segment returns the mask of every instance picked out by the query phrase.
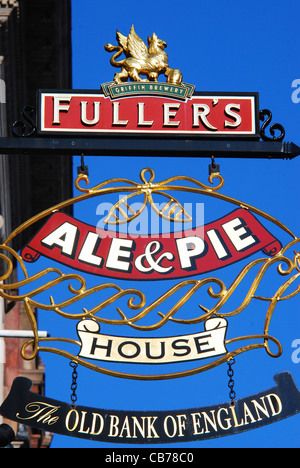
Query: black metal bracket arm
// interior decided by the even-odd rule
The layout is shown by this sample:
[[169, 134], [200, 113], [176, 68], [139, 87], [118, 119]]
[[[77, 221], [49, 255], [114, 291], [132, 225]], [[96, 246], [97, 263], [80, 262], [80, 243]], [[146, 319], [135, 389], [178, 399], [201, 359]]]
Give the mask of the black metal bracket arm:
[[0, 154], [7, 154], [24, 155], [28, 154], [49, 155], [76, 155], [117, 156], [189, 157], [243, 158], [286, 159], [293, 159], [300, 154], [300, 147], [293, 143], [280, 141], [259, 141], [184, 139], [163, 139], [113, 138], [109, 137], [91, 138], [64, 138], [40, 137], [17, 138], [12, 137], [0, 138]]
[[[121, 134], [92, 136], [81, 137], [77, 135], [66, 135], [62, 136], [49, 134], [39, 135], [36, 122], [37, 118], [35, 108], [29, 105], [22, 109], [22, 120], [15, 122], [12, 128], [12, 137], [0, 138], [0, 154], [7, 154], [24, 155], [29, 154], [42, 155], [69, 155], [120, 156], [180, 157], [231, 158], [292, 159], [300, 154], [300, 147], [292, 143], [284, 142], [285, 132], [283, 126], [277, 123], [271, 125], [272, 113], [267, 109], [261, 110], [258, 115], [262, 125], [257, 139], [239, 139], [235, 138], [227, 140], [220, 138], [211, 139], [192, 137], [157, 137], [144, 135], [139, 137], [135, 134], [123, 136]], [[265, 133], [269, 129], [270, 137]]]

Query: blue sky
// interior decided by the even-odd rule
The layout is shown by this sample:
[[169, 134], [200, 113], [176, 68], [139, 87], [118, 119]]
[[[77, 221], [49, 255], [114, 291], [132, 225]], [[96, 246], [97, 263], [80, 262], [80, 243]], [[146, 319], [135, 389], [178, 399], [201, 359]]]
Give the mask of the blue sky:
[[[180, 68], [183, 74], [183, 81], [195, 85], [197, 91], [259, 92], [260, 109], [271, 109], [274, 122], [280, 122], [286, 129], [286, 140], [300, 145], [299, 125], [300, 111], [296, 89], [291, 86], [294, 80], [300, 79], [299, 54], [299, 2], [295, 0], [212, 1], [193, 0], [188, 2], [158, 1], [145, 2], [116, 0], [111, 3], [93, 0], [72, 0], [73, 76], [73, 89], [98, 90], [102, 83], [112, 81], [115, 71], [109, 63], [110, 56], [104, 49], [105, 42], [116, 43], [115, 36], [117, 29], [127, 36], [132, 25], [144, 41], [154, 32], [168, 43], [167, 51], [171, 68]], [[137, 410], [167, 410], [206, 406], [228, 401], [227, 366], [223, 365], [202, 374], [175, 380], [155, 382], [144, 382], [116, 379], [79, 367], [78, 404], [101, 408]], [[299, 236], [300, 232], [299, 205], [299, 157], [291, 161], [276, 160], [220, 159], [221, 173], [226, 181], [221, 192], [260, 208], [281, 221]], [[286, 370], [291, 372], [300, 389], [300, 365], [292, 361], [292, 343], [300, 337], [300, 296], [278, 305], [270, 332], [281, 341], [284, 351], [280, 358], [272, 359], [261, 349], [237, 356], [235, 367], [235, 388], [238, 398], [246, 397], [274, 386], [273, 375]], [[146, 167], [152, 167], [158, 181], [176, 175], [186, 175], [207, 183], [209, 158], [153, 158], [140, 156], [140, 158], [108, 157], [86, 157], [85, 162], [89, 167], [91, 186], [114, 177], [123, 177], [138, 181], [140, 171]], [[171, 446], [180, 448], [263, 447], [299, 447], [299, 416], [253, 431], [231, 437]], [[46, 395], [66, 402], [70, 397], [71, 371], [67, 361], [61, 357], [43, 354], [42, 359], [46, 367]], [[232, 325], [232, 335], [261, 333], [264, 319], [263, 307], [252, 304]], [[113, 444], [98, 443], [54, 435], [52, 447], [86, 447], [113, 448]], [[75, 217], [92, 225], [97, 225], [97, 199], [84, 206], [75, 206]], [[39, 321], [40, 329], [46, 329], [53, 337], [65, 332], [61, 321], [50, 318], [45, 312], [40, 312]], [[152, 300], [169, 287], [165, 281], [154, 286], [149, 283], [139, 285]], [[208, 222], [218, 218], [219, 207], [201, 199], [204, 204], [204, 221]], [[218, 275], [228, 284], [240, 270], [241, 265], [224, 270]], [[175, 333], [173, 327], [169, 333], [176, 335], [195, 332], [179, 326]], [[283, 236], [276, 227], [265, 224], [274, 235]], [[110, 329], [111, 334], [126, 335], [125, 330]], [[234, 206], [221, 207], [222, 215], [232, 211]], [[80, 162], [79, 157], [74, 157], [74, 176]], [[272, 288], [272, 277], [261, 287]], [[96, 278], [88, 278], [92, 285]], [[197, 307], [197, 300], [190, 307]], [[127, 447], [118, 443], [115, 447]]]

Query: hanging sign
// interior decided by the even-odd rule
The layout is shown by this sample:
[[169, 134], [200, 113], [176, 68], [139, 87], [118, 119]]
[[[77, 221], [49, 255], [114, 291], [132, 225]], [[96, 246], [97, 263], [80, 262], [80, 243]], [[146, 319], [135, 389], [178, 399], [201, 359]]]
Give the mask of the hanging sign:
[[268, 425], [300, 413], [300, 394], [290, 373], [283, 372], [276, 375], [274, 379], [277, 385], [269, 389], [248, 397], [237, 400], [234, 406], [229, 402], [212, 406], [171, 411], [139, 411], [107, 410], [81, 406], [72, 407], [68, 404], [32, 393], [30, 389], [32, 384], [29, 379], [21, 377], [15, 379], [9, 395], [0, 408], [0, 414], [8, 419], [49, 432], [85, 439], [116, 444], [159, 444], [192, 442], [227, 436], [231, 436]]
[[[87, 175], [80, 174], [75, 183], [79, 195], [37, 215], [13, 232], [1, 246], [0, 258], [7, 264], [7, 272], [1, 277], [0, 294], [5, 300], [10, 298], [8, 291], [14, 287], [21, 292], [14, 299], [23, 302], [33, 328], [34, 339], [24, 344], [22, 351], [23, 359], [31, 359], [41, 351], [56, 353], [98, 372], [117, 377], [144, 380], [171, 379], [195, 374], [215, 367], [242, 353], [262, 348], [272, 357], [278, 357], [283, 353], [280, 341], [269, 333], [270, 323], [277, 304], [281, 301], [295, 296], [299, 289], [293, 285], [299, 278], [299, 263], [296, 249], [300, 239], [284, 225], [265, 212], [218, 192], [225, 182], [219, 173], [211, 175], [208, 186], [190, 177], [178, 176], [156, 183], [154, 171], [148, 168], [141, 171], [141, 182], [123, 179], [114, 179], [103, 182], [92, 188], [83, 188], [81, 183], [89, 183]], [[121, 224], [128, 225], [148, 208], [157, 216], [175, 224], [191, 221], [192, 215], [173, 194], [192, 193], [194, 198], [213, 197], [239, 207], [220, 218], [201, 227], [153, 235], [130, 235], [119, 230]], [[111, 208], [103, 221], [105, 228], [90, 225], [62, 213], [61, 209], [72, 204], [104, 195], [118, 195], [119, 199]], [[252, 300], [267, 304], [264, 327], [257, 335], [231, 337], [231, 317], [242, 313]], [[40, 338], [32, 307], [70, 319], [79, 340], [68, 337]], [[21, 232], [43, 218], [47, 221], [19, 255], [8, 246], [9, 242]], [[255, 258], [244, 267], [230, 285], [210, 273], [246, 259], [249, 255]], [[180, 279], [176, 284], [167, 284], [165, 292], [150, 300], [140, 287], [143, 280]], [[283, 280], [277, 290], [266, 296], [257, 295], [257, 291], [265, 276], [275, 264], [277, 273]], [[181, 335], [175, 334], [151, 337], [151, 333], [169, 323], [191, 325], [190, 332]], [[25, 265], [35, 262], [38, 267], [40, 256], [59, 262], [67, 271], [61, 271], [56, 264], [30, 276]], [[16, 285], [4, 282], [11, 274], [11, 254], [18, 261], [25, 278]], [[239, 285], [246, 283], [248, 277], [253, 279], [238, 304], [229, 312], [225, 309]], [[285, 246], [263, 225], [266, 221], [292, 238]], [[87, 279], [81, 273], [113, 278], [89, 287]], [[106, 332], [106, 325], [127, 327], [136, 333], [124, 334]], [[115, 282], [126, 278], [130, 284], [138, 280], [139, 287], [121, 287]], [[55, 341], [77, 347], [77, 353], [54, 345]], [[59, 285], [64, 296], [59, 301], [51, 291]], [[195, 298], [199, 298], [198, 307], [188, 307], [182, 316], [182, 309]], [[137, 368], [132, 372], [123, 372], [122, 366], [129, 363]], [[153, 197], [157, 194], [165, 201], [158, 208]], [[136, 209], [133, 202], [137, 195], [144, 201]], [[49, 291], [50, 302], [40, 296], [43, 291]], [[119, 363], [120, 369], [112, 370], [109, 363]], [[148, 364], [149, 374], [139, 367]], [[167, 368], [166, 372], [157, 372], [156, 368]]]
[[[80, 172], [74, 184], [79, 194], [34, 216], [15, 229], [0, 246], [1, 275], [0, 280], [0, 298], [11, 300], [10, 290], [15, 290], [14, 301], [23, 303], [33, 331], [33, 338], [22, 345], [21, 354], [25, 360], [35, 359], [39, 352], [53, 353], [94, 371], [119, 378], [149, 381], [180, 378], [207, 371], [231, 360], [240, 354], [262, 348], [272, 359], [281, 356], [283, 350], [279, 339], [269, 333], [272, 316], [280, 301], [291, 299], [299, 293], [300, 264], [297, 249], [300, 239], [283, 223], [258, 208], [220, 192], [225, 179], [214, 169], [207, 184], [188, 176], [175, 176], [159, 181], [150, 167], [140, 171], [140, 181], [118, 178], [100, 182], [92, 188], [86, 174]], [[236, 138], [253, 141], [260, 138], [257, 93], [194, 93], [194, 86], [183, 82], [181, 70], [169, 68], [165, 51], [166, 43], [153, 34], [146, 46], [131, 27], [128, 37], [117, 32], [118, 47], [107, 43], [105, 49], [111, 54], [111, 65], [119, 69], [112, 82], [102, 85], [102, 92], [68, 91], [39, 91], [38, 130], [40, 134], [61, 136], [67, 134], [107, 137], [111, 134], [125, 143], [127, 137], [180, 138]], [[275, 375], [277, 387], [230, 404], [176, 411], [112, 411], [69, 405], [30, 393], [31, 382], [23, 378], [15, 380], [10, 394], [0, 409], [0, 414], [10, 419], [57, 433], [115, 443], [159, 443], [192, 441], [234, 434], [266, 425], [300, 412], [299, 393], [289, 373]], [[74, 204], [97, 198], [100, 202], [107, 196], [114, 200], [100, 225], [68, 216], [63, 210]], [[242, 313], [256, 300], [267, 309], [256, 334], [233, 336], [232, 318]], [[227, 207], [218, 217], [210, 215], [210, 223], [198, 224], [183, 201], [192, 195], [194, 204], [211, 199], [222, 201]], [[62, 336], [40, 337], [34, 308], [50, 317], [55, 314], [68, 321]], [[133, 234], [129, 228], [146, 213], [179, 228]], [[26, 229], [33, 227], [38, 221], [40, 228], [19, 255], [11, 246], [11, 242]], [[212, 273], [239, 262], [241, 268], [232, 281], [220, 279]], [[175, 332], [151, 334], [168, 324], [174, 329], [179, 324], [189, 325], [189, 330], [180, 335]], [[153, 280], [173, 280], [161, 284], [163, 293], [154, 287], [146, 295], [142, 285]], [[270, 291], [261, 291], [266, 273], [277, 278]], [[21, 278], [16, 282], [12, 273], [17, 262]], [[49, 259], [49, 265], [37, 271], [42, 257]], [[113, 333], [112, 328], [121, 326], [129, 333]], [[241, 284], [244, 293], [230, 302]], [[275, 123], [270, 129], [271, 134], [282, 127]], [[167, 83], [161, 83], [156, 80], [163, 73]]]

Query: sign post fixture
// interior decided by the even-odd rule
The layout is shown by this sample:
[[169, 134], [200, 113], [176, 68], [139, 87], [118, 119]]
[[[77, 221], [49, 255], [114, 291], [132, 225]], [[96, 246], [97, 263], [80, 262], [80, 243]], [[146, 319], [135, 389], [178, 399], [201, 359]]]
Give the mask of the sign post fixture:
[[[39, 90], [37, 94], [37, 112], [27, 105], [23, 113], [24, 121], [14, 123], [12, 138], [0, 138], [0, 151], [9, 154], [43, 153], [48, 154], [89, 155], [209, 157], [212, 161], [208, 183], [190, 177], [171, 174], [167, 180], [158, 180], [152, 168], [143, 168], [139, 180], [114, 178], [90, 187], [84, 161], [74, 184], [79, 194], [35, 216], [13, 231], [0, 246], [0, 258], [7, 269], [0, 279], [0, 296], [6, 299], [11, 288], [21, 291], [13, 300], [23, 302], [32, 327], [33, 338], [23, 345], [21, 352], [23, 359], [33, 359], [39, 351], [52, 353], [68, 359], [73, 367], [72, 405], [41, 397], [30, 392], [31, 382], [23, 378], [16, 379], [8, 397], [0, 408], [0, 413], [10, 419], [61, 434], [107, 442], [141, 444], [185, 442], [234, 434], [275, 422], [300, 412], [300, 397], [291, 375], [283, 371], [275, 376], [277, 386], [256, 395], [236, 401], [232, 366], [237, 355], [257, 349], [264, 350], [271, 359], [282, 355], [281, 341], [270, 333], [270, 324], [277, 304], [298, 295], [297, 281], [300, 276], [298, 246], [300, 239], [291, 229], [267, 213], [221, 192], [224, 182], [214, 158], [294, 158], [300, 154], [297, 144], [284, 142], [284, 127], [271, 123], [272, 113], [266, 109], [259, 111], [259, 93], [196, 93], [194, 86], [183, 82], [181, 70], [169, 68], [164, 42], [155, 35], [148, 39], [149, 49], [132, 28], [128, 37], [117, 32], [118, 47], [108, 44], [104, 47], [112, 55], [111, 64], [119, 69], [112, 82], [103, 84], [101, 91]], [[164, 412], [111, 411], [76, 405], [77, 366], [81, 365], [93, 371], [118, 378], [148, 381], [180, 378], [208, 371], [227, 362], [231, 402], [208, 407]], [[225, 202], [231, 207], [222, 217], [192, 228], [136, 236], [120, 230], [140, 218], [147, 208], [159, 219], [175, 225], [195, 221], [183, 202], [183, 195], [192, 196], [195, 203], [201, 198]], [[102, 227], [91, 225], [62, 213], [62, 208], [103, 196], [118, 197], [111, 205]], [[264, 325], [256, 335], [231, 336], [231, 319], [243, 312], [253, 299], [267, 304]], [[77, 338], [41, 336], [33, 312], [33, 306], [75, 323]], [[42, 219], [43, 225], [19, 254], [10, 247], [11, 241], [23, 231]], [[258, 296], [257, 289], [275, 264], [280, 283], [274, 295]], [[251, 259], [230, 285], [212, 274], [218, 270], [247, 259]], [[151, 303], [143, 290], [143, 282], [177, 280]], [[228, 312], [226, 305], [240, 284], [253, 273], [255, 278], [239, 306]], [[189, 325], [190, 332], [183, 335], [150, 335], [169, 323]], [[182, 317], [179, 311], [198, 294], [200, 303], [197, 314]], [[16, 284], [5, 284], [12, 272], [12, 258], [17, 262], [25, 277]], [[60, 267], [48, 267], [35, 274], [30, 273], [31, 263], [38, 265], [41, 257], [57, 262]], [[131, 336], [114, 335], [104, 330], [108, 326], [131, 328]], [[57, 302], [51, 292], [58, 285], [68, 288], [68, 295]], [[138, 287], [121, 288], [119, 280], [138, 282]], [[89, 287], [86, 274], [98, 276], [98, 285]], [[210, 307], [203, 302], [199, 292], [210, 296]], [[113, 318], [104, 314], [109, 306], [118, 314]], [[122, 365], [131, 363], [136, 371], [122, 371]], [[49, 291], [50, 303], [41, 299], [40, 293]], [[160, 74], [166, 76], [166, 83], [156, 80]], [[138, 370], [147, 363], [150, 372]], [[110, 363], [118, 363], [118, 370], [112, 370]], [[166, 305], [169, 299], [173, 300], [173, 306]], [[124, 51], [125, 59], [117, 61]]]

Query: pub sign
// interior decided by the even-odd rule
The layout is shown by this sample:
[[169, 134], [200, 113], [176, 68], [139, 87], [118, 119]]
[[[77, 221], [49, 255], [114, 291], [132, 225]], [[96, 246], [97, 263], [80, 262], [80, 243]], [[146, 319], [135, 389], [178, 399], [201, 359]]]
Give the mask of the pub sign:
[[[213, 160], [208, 181], [174, 173], [160, 181], [151, 167], [143, 168], [137, 178], [126, 179], [114, 168], [114, 177], [91, 187], [87, 171], [79, 171], [75, 183], [77, 195], [35, 216], [13, 231], [0, 247], [0, 258], [6, 267], [0, 283], [0, 297], [9, 300], [11, 288], [20, 290], [14, 300], [23, 302], [35, 337], [23, 345], [21, 353], [25, 360], [34, 359], [39, 352], [53, 353], [73, 364], [76, 379], [76, 366], [81, 365], [93, 371], [117, 378], [149, 381], [181, 378], [205, 372], [227, 363], [230, 373], [236, 356], [256, 349], [266, 353], [272, 360], [284, 352], [279, 338], [270, 334], [270, 324], [278, 303], [298, 295], [297, 281], [300, 275], [298, 237], [290, 228], [262, 210], [223, 192], [225, 181]], [[106, 44], [105, 49], [111, 54], [111, 64], [119, 69], [112, 82], [103, 84], [100, 91], [75, 90], [38, 90], [36, 124], [38, 137], [108, 138], [112, 136], [126, 146], [126, 138], [210, 141], [216, 140], [243, 141], [250, 145], [261, 138], [259, 103], [258, 93], [196, 92], [194, 85], [184, 83], [181, 70], [169, 67], [164, 41], [154, 33], [146, 45], [132, 27], [128, 37], [117, 32], [118, 46]], [[22, 377], [15, 381], [10, 394], [0, 409], [1, 414], [19, 422], [67, 435], [111, 442], [160, 443], [197, 440], [234, 434], [283, 419], [300, 412], [299, 393], [290, 374], [283, 372], [274, 377], [278, 386], [247, 398], [236, 400], [231, 378], [231, 402], [208, 407], [176, 411], [122, 412], [85, 407], [67, 404], [36, 395], [30, 391], [31, 382]], [[265, 314], [256, 334], [232, 335], [232, 320], [244, 312], [255, 301], [266, 305]], [[42, 313], [58, 315], [73, 325], [73, 336], [39, 338], [35, 307]], [[64, 208], [96, 199], [111, 201], [101, 225], [65, 214]], [[208, 200], [224, 207], [206, 223], [193, 212], [192, 205], [203, 205]], [[11, 246], [12, 239], [38, 222], [42, 222], [32, 238], [19, 254]], [[132, 227], [146, 219], [145, 214], [156, 220], [157, 231], [135, 233]], [[272, 293], [261, 291], [265, 275], [274, 274], [279, 285]], [[234, 294], [249, 277], [253, 279], [235, 307], [227, 307]], [[151, 300], [143, 290], [144, 284], [163, 285], [164, 292]], [[240, 264], [240, 271], [230, 283], [221, 278], [219, 272]], [[24, 278], [16, 283], [11, 280], [13, 262], [17, 262]], [[163, 333], [169, 326], [186, 325], [186, 334]], [[49, 260], [49, 266], [37, 271], [41, 258]], [[53, 291], [59, 286], [64, 293], [58, 297]], [[165, 83], [157, 80], [160, 74], [166, 77]], [[47, 301], [40, 295], [46, 291], [48, 295]], [[199, 307], [189, 306], [195, 299]], [[293, 395], [292, 406], [288, 395]]]

